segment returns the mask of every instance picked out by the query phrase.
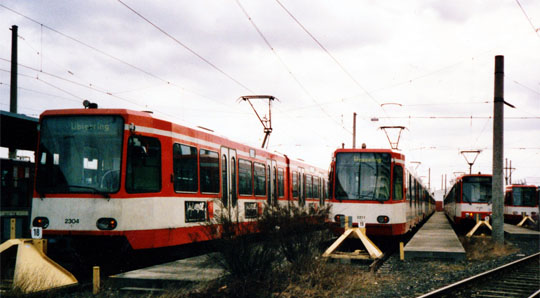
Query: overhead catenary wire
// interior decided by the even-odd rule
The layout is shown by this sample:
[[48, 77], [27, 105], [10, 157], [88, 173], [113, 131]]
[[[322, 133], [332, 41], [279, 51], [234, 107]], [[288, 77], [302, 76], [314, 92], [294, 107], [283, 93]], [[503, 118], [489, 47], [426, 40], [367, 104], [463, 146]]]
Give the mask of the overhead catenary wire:
[[297, 84], [306, 95], [313, 101], [326, 116], [340, 127], [341, 127], [347, 132], [352, 134], [352, 132], [344, 127], [328, 113], [316, 99], [313, 95], [297, 77], [288, 66], [274, 48], [271, 44], [266, 37], [258, 27], [252, 18], [247, 11], [242, 5], [239, 0], [235, 0], [237, 4], [243, 13], [257, 32], [259, 36], [260, 36], [271, 51], [276, 57], [280, 63], [286, 70], [287, 72]]
[[519, 1], [520, 0], [515, 0], [517, 4], [521, 10], [527, 20], [531, 26], [531, 27], [537, 36], [538, 37], [540, 38], [540, 33], [539, 35], [540, 27], [536, 29], [530, 18], [527, 14], [525, 10]]
[[176, 87], [183, 91], [191, 93], [204, 98], [208, 99], [212, 101], [219, 102], [191, 90], [186, 89], [185, 87], [181, 86], [174, 82], [163, 78], [153, 73], [106, 52], [88, 43], [60, 31], [42, 23], [32, 18], [17, 11], [2, 4], [0, 6], [28, 20], [41, 26], [41, 30], [45, 28], [74, 42], [84, 46], [102, 55], [120, 63], [138, 71], [145, 74], [150, 77]]
[[254, 93], [251, 89], [239, 81], [223, 70], [194, 50], [192, 49], [182, 42], [154, 23], [137, 11], [120, 0], [116, 0], [120, 3], [135, 14], [148, 23], [178, 44], [200, 59], [207, 64], [217, 71], [225, 76], [249, 92]]
[[386, 113], [386, 112], [377, 99], [365, 88], [358, 81], [343, 65], [342, 63], [338, 61], [322, 43], [296, 18], [279, 0], [275, 0], [282, 9], [292, 18], [309, 37], [329, 56], [338, 66], [346, 75], [348, 77], [374, 102], [378, 106]]
[[[86, 42], [85, 42], [42, 23], [32, 18], [14, 10], [0, 3], [0, 6], [10, 11], [39, 25], [41, 29], [45, 28], [76, 43], [80, 44], [94, 51], [111, 59], [143, 73], [151, 77], [161, 81], [168, 85], [171, 85], [180, 88], [181, 90], [189, 92], [201, 97], [225, 106], [230, 107], [221, 101], [216, 100], [208, 97], [180, 86], [173, 82], [162, 78], [133, 64], [114, 56]], [[96, 84], [90, 84], [86, 85], [75, 81], [60, 77], [60, 76], [45, 72], [42, 69], [30, 68], [29, 69], [45, 74], [50, 75], [58, 79], [95, 91], [125, 100], [114, 94], [120, 93], [122, 92], [114, 92], [92, 88]], [[173, 115], [154, 109], [154, 111], [173, 118], [177, 118], [179, 115]], [[10, 63], [10, 60], [1, 58], [0, 59]], [[132, 102], [132, 103], [141, 107], [144, 105], [142, 105]], [[311, 130], [317, 134], [319, 133], [315, 130]], [[292, 116], [288, 118], [294, 119]], [[251, 92], [249, 88], [247, 90]], [[145, 105], [144, 108], [148, 108]]]
[[[39, 91], [21, 87], [19, 85], [18, 89], [30, 91], [40, 93], [44, 95], [51, 96], [79, 103], [81, 103], [81, 100], [88, 99], [84, 97], [79, 96], [60, 87], [38, 76], [34, 76], [26, 74], [20, 73], [19, 72], [19, 76], [25, 77], [39, 81], [44, 84], [50, 87], [60, 91], [73, 97], [78, 99], [71, 99]], [[93, 91], [118, 99], [125, 101], [125, 102], [133, 104], [142, 108], [148, 108], [144, 105], [136, 102], [130, 99], [124, 98], [103, 90], [102, 90], [73, 81], [47, 72], [40, 72], [37, 74], [42, 74], [73, 84], [77, 86], [86, 88]], [[155, 112], [173, 118], [177, 118], [177, 115], [173, 115], [167, 112], [158, 109], [154, 109]], [[19, 64], [19, 66], [33, 70], [35, 70], [34, 68], [24, 65]], [[0, 69], [0, 71], [9, 73], [11, 71], [3, 69]], [[10, 85], [0, 82], [0, 86], [1, 85], [9, 86]], [[224, 113], [222, 110], [220, 113]], [[2, 60], [6, 60], [1, 58], [0, 58]]]
[[[76, 100], [72, 98], [64, 97], [49, 93], [33, 89], [24, 87], [21, 87], [19, 83], [18, 89], [21, 90], [35, 93], [46, 96], [53, 97], [56, 99], [62, 99], [64, 100], [76, 102], [80, 104], [80, 100]], [[4, 83], [0, 81], [0, 85], [10, 87], [10, 84]], [[35, 79], [35, 77], [27, 76], [33, 79]], [[0, 69], [0, 71], [5, 71], [7, 70]]]
[[[36, 20], [27, 16], [8, 7], [0, 3], [0, 6], [8, 10], [41, 26], [64, 37], [84, 46], [89, 48], [105, 56], [110, 58], [130, 67], [146, 74], [156, 79], [167, 82], [167, 83], [171, 83], [171, 82], [145, 70], [121, 59], [112, 55], [93, 46], [76, 38], [59, 31], [47, 25], [43, 24]], [[181, 88], [183, 87], [177, 86]]]
[[[448, 120], [449, 119], [469, 119], [467, 120], [476, 119], [491, 119], [494, 117], [492, 116], [391, 116], [389, 117], [375, 117], [373, 118], [382, 119], [388, 118], [397, 119], [429, 119], [433, 120], [442, 119]], [[534, 117], [526, 116], [514, 116], [510, 117], [505, 115], [504, 119], [517, 120], [540, 120], [540, 116], [532, 116]]]

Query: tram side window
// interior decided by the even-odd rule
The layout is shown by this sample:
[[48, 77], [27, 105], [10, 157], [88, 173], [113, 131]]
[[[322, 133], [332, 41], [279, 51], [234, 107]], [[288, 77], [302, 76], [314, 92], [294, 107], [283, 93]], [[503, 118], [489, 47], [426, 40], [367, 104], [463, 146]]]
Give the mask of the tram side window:
[[263, 164], [258, 163], [254, 163], [254, 187], [255, 195], [266, 195], [266, 176], [265, 165]]
[[412, 181], [412, 177], [409, 173], [408, 177], [407, 188], [407, 199], [409, 202], [410, 207], [412, 204], [412, 189], [411, 185]]
[[237, 175], [236, 176], [237, 169], [236, 160], [233, 156], [230, 161], [231, 165], [231, 178], [232, 176], [231, 191], [232, 195], [231, 196], [231, 200], [233, 207], [236, 207], [237, 205], [237, 177], [236, 179]]
[[278, 168], [278, 196], [280, 197], [284, 197], [284, 171], [282, 168]]
[[414, 204], [415, 206], [418, 205], [418, 193], [419, 189], [418, 184], [418, 180], [417, 182], [415, 178], [414, 183]]
[[312, 198], [313, 196], [313, 188], [312, 190], [313, 185], [312, 180], [312, 176], [310, 175], [306, 175], [306, 183], [305, 181], [306, 189], [306, 197], [308, 198]]
[[253, 194], [252, 173], [252, 162], [247, 160], [239, 159], [239, 191], [240, 195], [251, 195]]
[[454, 186], [450, 191], [446, 197], [444, 204], [451, 203], [455, 202], [455, 197], [456, 187]]
[[180, 144], [173, 144], [173, 162], [174, 184], [174, 191], [193, 192], [197, 192], [198, 188], [198, 180], [197, 157], [197, 148]]
[[323, 179], [323, 191], [324, 197], [323, 199], [327, 200], [329, 195], [328, 190], [328, 181], [325, 180], [327, 179]]
[[393, 169], [393, 181], [394, 179], [393, 187], [394, 195], [393, 199], [397, 201], [402, 200], [403, 198], [403, 169], [401, 166], [395, 165]]
[[313, 197], [316, 198], [320, 198], [319, 189], [319, 185], [320, 185], [319, 181], [319, 177], [313, 177]]
[[298, 188], [298, 172], [293, 172], [292, 175], [292, 195], [294, 198], [298, 198], [298, 193], [299, 195]]
[[155, 138], [139, 136], [131, 136], [128, 141], [127, 167], [126, 178], [126, 191], [130, 193], [157, 192], [161, 190], [161, 146], [159, 140]]
[[328, 193], [327, 194], [327, 198], [332, 199], [333, 195], [334, 197], [333, 184], [333, 168], [332, 166], [328, 175], [327, 188]]
[[506, 192], [505, 194], [504, 205], [512, 205], [511, 194], [511, 192]]
[[219, 193], [220, 187], [219, 159], [219, 155], [217, 152], [211, 151], [204, 149], [200, 149], [200, 162], [199, 166], [200, 170], [200, 184], [201, 192], [208, 193]]

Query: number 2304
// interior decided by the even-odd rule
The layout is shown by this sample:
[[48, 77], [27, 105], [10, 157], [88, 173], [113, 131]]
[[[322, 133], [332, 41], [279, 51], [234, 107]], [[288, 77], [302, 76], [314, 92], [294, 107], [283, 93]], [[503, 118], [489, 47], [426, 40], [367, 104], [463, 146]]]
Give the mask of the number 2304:
[[79, 219], [77, 218], [66, 218], [65, 220], [65, 224], [79, 224]]

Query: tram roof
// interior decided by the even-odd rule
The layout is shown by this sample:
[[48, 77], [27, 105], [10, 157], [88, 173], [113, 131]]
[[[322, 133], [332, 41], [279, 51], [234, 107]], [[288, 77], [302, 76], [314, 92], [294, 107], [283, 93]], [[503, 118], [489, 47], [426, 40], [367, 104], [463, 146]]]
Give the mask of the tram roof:
[[37, 147], [37, 133], [38, 119], [21, 114], [4, 111], [0, 111], [0, 146], [2, 147], [26, 150], [35, 151]]

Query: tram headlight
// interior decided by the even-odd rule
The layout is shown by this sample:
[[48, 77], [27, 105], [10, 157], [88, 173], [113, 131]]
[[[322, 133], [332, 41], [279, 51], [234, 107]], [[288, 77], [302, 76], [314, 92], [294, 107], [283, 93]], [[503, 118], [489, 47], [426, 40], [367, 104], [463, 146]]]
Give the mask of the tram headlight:
[[103, 230], [114, 230], [117, 226], [117, 221], [113, 218], [101, 218], [97, 221], [96, 225], [98, 229]]
[[45, 217], [37, 217], [33, 219], [32, 225], [35, 227], [40, 227], [44, 229], [46, 229], [49, 225], [49, 219]]
[[377, 218], [377, 222], [380, 223], [388, 223], [389, 221], [389, 217], [384, 215], [379, 216]]

